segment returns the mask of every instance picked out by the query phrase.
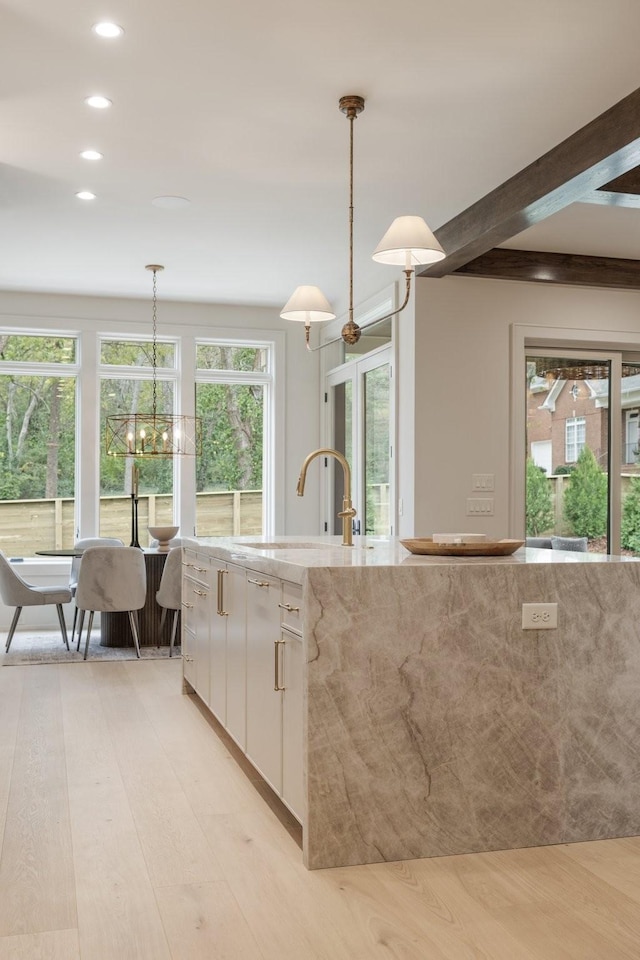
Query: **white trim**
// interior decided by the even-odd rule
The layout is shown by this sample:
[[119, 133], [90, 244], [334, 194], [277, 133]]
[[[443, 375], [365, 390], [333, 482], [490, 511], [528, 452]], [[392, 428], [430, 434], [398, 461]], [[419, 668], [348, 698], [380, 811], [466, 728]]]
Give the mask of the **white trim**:
[[[622, 355], [637, 353], [640, 348], [640, 333], [625, 331], [611, 331], [604, 335], [591, 330], [548, 327], [512, 323], [510, 327], [510, 424], [509, 451], [510, 469], [509, 492], [509, 528], [511, 537], [524, 537], [525, 499], [525, 458], [522, 454], [522, 446], [526, 432], [526, 383], [523, 374], [526, 353], [543, 349], [545, 355], [561, 355], [569, 350], [571, 358], [591, 360], [598, 359], [611, 361], [611, 392], [613, 409], [621, 409], [621, 365]], [[619, 552], [621, 499], [618, 471], [609, 470], [610, 522], [609, 541], [612, 552]], [[619, 429], [609, 429], [609, 464], [621, 464], [621, 438]]]

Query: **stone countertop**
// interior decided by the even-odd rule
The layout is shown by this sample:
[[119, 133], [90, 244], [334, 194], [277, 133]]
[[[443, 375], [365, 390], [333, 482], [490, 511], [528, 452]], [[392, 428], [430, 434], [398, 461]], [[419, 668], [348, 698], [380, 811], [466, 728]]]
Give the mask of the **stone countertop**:
[[509, 556], [472, 557], [428, 556], [412, 555], [401, 543], [399, 538], [354, 537], [354, 547], [342, 546], [340, 537], [273, 537], [268, 542], [259, 537], [235, 537], [185, 538], [184, 545], [229, 562], [239, 563], [261, 572], [300, 583], [305, 570], [316, 568], [328, 568], [433, 567], [469, 565], [488, 565], [567, 564], [637, 562], [634, 558], [534, 548], [521, 548]]

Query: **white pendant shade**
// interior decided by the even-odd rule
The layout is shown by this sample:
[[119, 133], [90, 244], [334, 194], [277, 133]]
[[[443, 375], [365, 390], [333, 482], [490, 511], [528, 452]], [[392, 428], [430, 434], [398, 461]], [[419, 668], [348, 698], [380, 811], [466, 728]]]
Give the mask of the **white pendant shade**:
[[394, 220], [378, 245], [372, 256], [375, 261], [389, 265], [410, 266], [414, 264], [423, 264], [434, 263], [445, 258], [445, 252], [422, 217], [416, 216], [400, 216]]
[[331, 305], [318, 287], [310, 285], [303, 285], [297, 287], [283, 308], [280, 317], [284, 319], [308, 323], [332, 320], [337, 316], [332, 310]]

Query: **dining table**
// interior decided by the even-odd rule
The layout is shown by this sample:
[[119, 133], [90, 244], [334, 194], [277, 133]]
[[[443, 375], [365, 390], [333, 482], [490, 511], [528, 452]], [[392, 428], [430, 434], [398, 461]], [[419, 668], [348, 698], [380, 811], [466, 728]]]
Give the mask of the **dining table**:
[[[161, 631], [160, 626], [162, 609], [157, 603], [156, 598], [168, 552], [152, 548], [140, 548], [144, 557], [146, 572], [146, 598], [144, 607], [138, 611], [139, 637], [141, 646], [166, 646], [170, 644], [172, 617], [166, 617]], [[108, 647], [135, 646], [127, 612], [101, 612], [100, 617], [100, 645]], [[82, 556], [84, 548], [61, 548], [35, 551], [38, 556], [77, 558]]]

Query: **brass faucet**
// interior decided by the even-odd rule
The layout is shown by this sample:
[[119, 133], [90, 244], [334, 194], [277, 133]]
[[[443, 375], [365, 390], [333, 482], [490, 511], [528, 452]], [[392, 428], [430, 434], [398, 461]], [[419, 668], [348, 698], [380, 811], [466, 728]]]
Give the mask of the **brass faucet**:
[[342, 465], [344, 477], [344, 485], [342, 510], [336, 515], [342, 519], [342, 546], [353, 546], [352, 531], [352, 521], [358, 512], [352, 507], [351, 494], [351, 473], [349, 465], [343, 454], [336, 450], [328, 448], [321, 448], [311, 452], [305, 459], [302, 465], [297, 485], [296, 492], [298, 496], [303, 497], [307, 470], [312, 460], [320, 456], [332, 456]]

